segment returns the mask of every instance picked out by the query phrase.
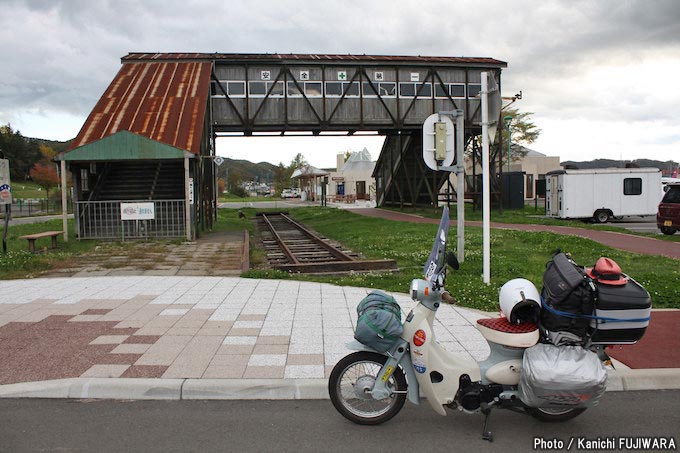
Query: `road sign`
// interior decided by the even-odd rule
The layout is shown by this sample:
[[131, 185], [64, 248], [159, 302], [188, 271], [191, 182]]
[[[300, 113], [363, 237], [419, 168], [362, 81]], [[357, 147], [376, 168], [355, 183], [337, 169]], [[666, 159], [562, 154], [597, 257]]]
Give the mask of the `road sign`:
[[[423, 124], [423, 128], [422, 132], [423, 136], [423, 158], [426, 165], [431, 169], [436, 171], [440, 166], [450, 166], [454, 162], [455, 154], [454, 126], [452, 120], [446, 115], [441, 115], [436, 113], [429, 116]], [[440, 152], [436, 153], [439, 148]]]
[[502, 103], [501, 94], [493, 74], [489, 72], [488, 83], [488, 113], [489, 119], [488, 132], [490, 143], [494, 144], [496, 138], [496, 134], [499, 123], [500, 114]]
[[224, 162], [224, 158], [220, 157], [222, 156], [218, 156], [214, 158], [214, 160], [215, 164], [219, 166], [223, 164]]

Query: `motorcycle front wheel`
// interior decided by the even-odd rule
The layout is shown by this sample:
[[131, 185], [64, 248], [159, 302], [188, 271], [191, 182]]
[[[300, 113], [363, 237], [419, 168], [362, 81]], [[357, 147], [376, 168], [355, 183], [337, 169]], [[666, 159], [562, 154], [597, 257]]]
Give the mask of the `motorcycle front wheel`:
[[397, 367], [387, 381], [387, 385], [393, 392], [389, 397], [379, 400], [374, 399], [370, 393], [379, 373], [387, 358], [377, 353], [363, 351], [350, 354], [339, 361], [332, 370], [329, 380], [328, 388], [331, 401], [336, 409], [346, 418], [354, 423], [366, 425], [376, 425], [387, 421], [396, 415], [402, 408], [406, 399], [407, 383], [402, 370]]
[[526, 408], [527, 413], [537, 419], [546, 422], [563, 422], [576, 417], [585, 411], [587, 408]]

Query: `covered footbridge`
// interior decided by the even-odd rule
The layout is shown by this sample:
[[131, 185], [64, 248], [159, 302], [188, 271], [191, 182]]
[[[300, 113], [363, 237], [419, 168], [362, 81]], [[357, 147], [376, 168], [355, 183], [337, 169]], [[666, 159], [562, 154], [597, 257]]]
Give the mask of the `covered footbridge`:
[[[231, 135], [327, 135], [382, 134], [386, 139], [374, 172], [378, 205], [433, 205], [448, 174], [429, 170], [422, 162], [421, 126], [426, 117], [439, 111], [463, 110], [466, 139], [481, 133], [480, 99], [481, 71], [491, 72], [500, 86], [501, 71], [507, 63], [492, 58], [346, 55], [179, 53], [132, 53], [122, 58], [122, 67], [93, 110], [70, 149], [59, 157], [74, 177], [77, 227], [79, 237], [143, 237], [176, 236], [192, 238], [204, 227], [210, 227], [215, 217], [216, 197], [213, 159], [216, 137]], [[140, 219], [123, 215], [123, 210], [139, 209], [139, 203], [154, 203], [154, 219]]]

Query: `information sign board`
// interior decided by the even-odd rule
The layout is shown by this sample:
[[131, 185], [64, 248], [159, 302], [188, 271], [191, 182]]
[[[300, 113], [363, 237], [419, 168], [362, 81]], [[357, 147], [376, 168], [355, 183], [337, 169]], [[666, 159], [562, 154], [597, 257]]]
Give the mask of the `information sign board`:
[[155, 219], [155, 206], [153, 202], [146, 202], [142, 203], [120, 203], [121, 216], [121, 220], [151, 220]]
[[11, 186], [9, 168], [9, 160], [5, 159], [0, 159], [0, 205], [10, 204], [12, 203]]

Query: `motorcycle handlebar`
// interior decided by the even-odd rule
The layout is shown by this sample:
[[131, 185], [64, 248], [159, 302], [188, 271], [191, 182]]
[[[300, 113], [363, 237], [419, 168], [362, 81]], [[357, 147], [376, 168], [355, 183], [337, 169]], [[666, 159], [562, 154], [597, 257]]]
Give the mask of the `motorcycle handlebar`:
[[452, 296], [446, 291], [445, 291], [441, 294], [441, 298], [443, 302], [451, 304], [455, 304], [456, 302], [455, 298]]

